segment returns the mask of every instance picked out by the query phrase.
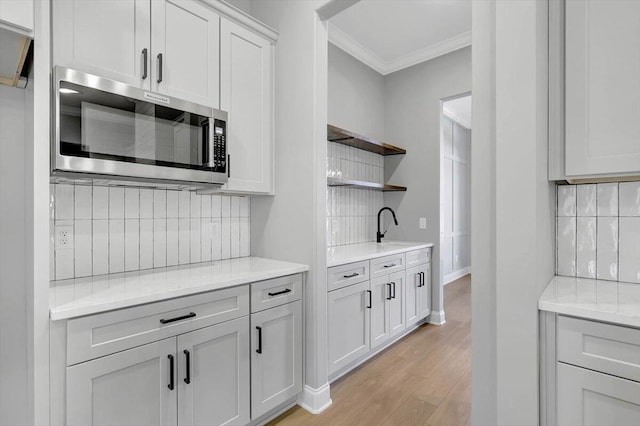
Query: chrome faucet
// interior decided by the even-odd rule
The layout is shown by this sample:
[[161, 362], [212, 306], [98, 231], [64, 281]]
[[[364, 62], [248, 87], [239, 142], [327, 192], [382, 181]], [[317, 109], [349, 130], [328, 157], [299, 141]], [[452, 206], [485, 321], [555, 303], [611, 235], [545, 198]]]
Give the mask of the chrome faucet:
[[395, 212], [389, 207], [384, 207], [379, 210], [378, 214], [377, 233], [377, 243], [381, 243], [387, 231], [381, 232], [380, 229], [380, 221], [381, 215], [384, 210], [387, 210], [391, 212], [394, 221], [396, 226], [398, 225], [398, 222], [396, 218]]

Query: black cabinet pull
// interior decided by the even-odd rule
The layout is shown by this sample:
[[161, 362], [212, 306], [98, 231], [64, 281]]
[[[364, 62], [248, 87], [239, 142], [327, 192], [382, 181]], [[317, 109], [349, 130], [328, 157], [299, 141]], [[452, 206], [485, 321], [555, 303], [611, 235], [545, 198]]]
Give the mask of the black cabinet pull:
[[148, 50], [149, 49], [145, 48], [142, 50], [143, 66], [143, 73], [141, 78], [143, 79], [143, 80], [147, 78], [148, 74]]
[[392, 298], [395, 299], [396, 297], [396, 284], [395, 282], [391, 282], [391, 283], [393, 287], [393, 294]]
[[191, 312], [188, 314], [183, 316], [167, 319], [160, 319], [160, 323], [163, 324], [171, 323], [174, 322], [190, 318], [196, 317], [196, 313], [192, 312]]
[[353, 273], [349, 275], [343, 275], [343, 278], [352, 278], [360, 275], [358, 274], [360, 273]]
[[230, 154], [228, 154], [227, 157], [227, 173], [229, 179], [230, 177]]
[[287, 289], [277, 292], [273, 293], [269, 292], [268, 295], [271, 296], [275, 296], [283, 294], [289, 293], [293, 290], [287, 288]]
[[388, 265], [383, 265], [384, 268], [389, 268], [394, 267], [397, 265], [394, 263], [392, 263]]
[[168, 387], [169, 390], [174, 390], [174, 359], [173, 355], [168, 355], [170, 370], [169, 374], [170, 376]]
[[425, 284], [425, 274], [424, 272], [420, 272], [421, 278], [421, 286], [422, 288]]
[[256, 328], [258, 332], [258, 348], [256, 349], [256, 353], [261, 354], [262, 354], [262, 329], [260, 326], [256, 326]]
[[386, 300], [391, 300], [392, 298], [392, 296], [391, 283], [386, 283], [386, 286], [388, 286], [388, 297], [387, 295]]
[[417, 273], [418, 277], [418, 287], [422, 287], [422, 272], [418, 272], [420, 273]]
[[158, 65], [158, 74], [157, 83], [161, 83], [163, 80], [163, 55], [164, 54], [160, 53], [157, 55]]
[[369, 305], [365, 307], [367, 307], [369, 309], [373, 308], [372, 307], [372, 291], [370, 290], [366, 290], [366, 291], [368, 294]]
[[186, 384], [190, 384], [190, 353], [188, 350], [184, 350], [183, 352], [185, 356], [186, 371], [184, 381]]

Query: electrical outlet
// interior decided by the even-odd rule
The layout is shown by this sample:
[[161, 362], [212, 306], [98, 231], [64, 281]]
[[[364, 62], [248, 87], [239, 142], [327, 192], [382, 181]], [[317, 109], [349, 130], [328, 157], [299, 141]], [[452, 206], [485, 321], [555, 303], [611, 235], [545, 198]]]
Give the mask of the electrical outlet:
[[426, 229], [427, 227], [427, 222], [426, 218], [419, 218], [419, 228], [422, 229]]
[[73, 249], [74, 247], [73, 241], [74, 242], [73, 225], [59, 225], [55, 227], [55, 243], [56, 249]]

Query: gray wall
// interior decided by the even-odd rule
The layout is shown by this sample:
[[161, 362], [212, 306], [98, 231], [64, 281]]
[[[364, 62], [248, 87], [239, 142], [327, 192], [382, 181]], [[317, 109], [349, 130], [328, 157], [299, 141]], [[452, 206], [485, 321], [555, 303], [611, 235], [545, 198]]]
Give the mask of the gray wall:
[[0, 425], [14, 425], [27, 424], [29, 418], [27, 402], [27, 317], [26, 294], [27, 294], [25, 244], [25, 191], [24, 168], [26, 139], [25, 134], [25, 110], [27, 91], [0, 85]]
[[373, 138], [383, 140], [385, 125], [385, 95], [384, 86], [385, 80], [383, 76], [336, 46], [329, 44], [328, 57], [329, 64], [328, 71], [328, 123]]
[[252, 0], [224, 0], [224, 1], [241, 10], [248, 14], [251, 14], [251, 8]]
[[[439, 282], [440, 272], [439, 242], [440, 236], [440, 112], [442, 99], [471, 91], [471, 48], [468, 47], [385, 76], [385, 141], [406, 148], [408, 153], [404, 156], [390, 156], [385, 159], [385, 176], [389, 183], [408, 186], [407, 192], [385, 193], [385, 204], [393, 208], [398, 214], [399, 227], [389, 226], [388, 239], [431, 242], [436, 243], [433, 252], [433, 282]], [[437, 285], [432, 285], [432, 308], [436, 317], [443, 308], [441, 287]], [[427, 229], [419, 229], [419, 217], [427, 217]], [[438, 321], [432, 313], [432, 320]]]

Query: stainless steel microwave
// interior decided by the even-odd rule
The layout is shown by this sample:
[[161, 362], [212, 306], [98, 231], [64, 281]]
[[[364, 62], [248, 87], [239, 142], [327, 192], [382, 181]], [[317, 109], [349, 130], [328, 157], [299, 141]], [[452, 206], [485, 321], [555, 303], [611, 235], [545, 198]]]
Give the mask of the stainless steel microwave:
[[53, 178], [98, 179], [149, 183], [159, 185], [181, 185], [187, 187], [205, 188], [225, 184], [228, 178], [227, 137], [227, 112], [173, 98], [79, 71], [57, 66], [53, 69], [53, 131], [51, 155], [51, 173]]

